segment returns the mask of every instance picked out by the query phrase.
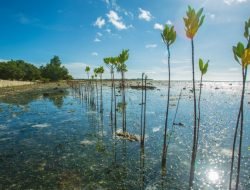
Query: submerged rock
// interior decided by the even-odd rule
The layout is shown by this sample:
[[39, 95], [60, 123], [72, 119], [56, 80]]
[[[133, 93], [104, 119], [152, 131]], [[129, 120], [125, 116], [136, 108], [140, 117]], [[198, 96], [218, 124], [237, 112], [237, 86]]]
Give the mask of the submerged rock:
[[139, 141], [139, 139], [136, 135], [130, 134], [127, 132], [116, 132], [116, 135], [126, 140], [133, 141]]
[[[130, 86], [131, 89], [134, 89], [141, 90], [142, 88], [145, 89], [145, 86], [143, 86], [143, 87], [139, 85], [140, 86]], [[157, 88], [154, 86], [146, 86], [146, 89], [149, 90], [154, 90]]]
[[174, 123], [174, 125], [180, 126], [184, 126], [184, 124], [180, 122], [178, 123]]

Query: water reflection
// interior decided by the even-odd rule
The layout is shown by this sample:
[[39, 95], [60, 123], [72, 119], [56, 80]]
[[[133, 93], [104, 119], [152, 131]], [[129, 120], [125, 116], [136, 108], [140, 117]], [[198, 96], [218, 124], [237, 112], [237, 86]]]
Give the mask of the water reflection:
[[209, 181], [210, 182], [214, 184], [219, 182], [219, 175], [218, 171], [217, 171], [213, 169], [209, 169], [211, 170], [207, 171], [207, 177]]
[[[119, 189], [174, 189], [187, 189], [188, 185], [192, 139], [192, 130], [191, 111], [192, 103], [189, 90], [191, 85], [179, 82], [171, 88], [176, 101], [182, 87], [186, 86], [187, 90], [183, 90], [183, 94], [177, 115], [177, 121], [184, 124], [175, 126], [168, 152], [166, 173], [161, 174], [162, 133], [165, 119], [166, 93], [165, 86], [159, 85], [158, 90], [148, 92], [147, 113], [147, 130], [145, 148], [140, 148], [139, 142], [130, 142], [117, 137], [110, 126], [110, 105], [112, 101], [109, 96], [111, 95], [110, 88], [106, 86], [103, 90], [103, 110], [100, 114], [101, 94], [93, 92], [84, 85], [78, 84], [74, 90], [69, 90], [69, 94], [59, 94], [60, 98], [50, 95], [46, 97], [42, 95], [28, 103], [25, 113], [19, 114], [25, 107], [6, 104], [1, 104], [0, 125], [0, 185], [6, 189]], [[203, 117], [207, 118], [201, 126], [201, 135], [197, 163], [197, 170], [195, 182], [195, 189], [228, 189], [228, 172], [230, 160], [232, 132], [233, 123], [232, 119], [237, 112], [238, 100], [238, 91], [226, 90], [223, 85], [220, 90], [213, 90], [218, 84], [206, 83], [204, 87], [204, 96], [203, 103], [205, 112]], [[141, 91], [127, 90], [127, 130], [134, 134], [140, 134]], [[250, 189], [249, 172], [250, 165], [248, 148], [250, 144], [249, 138], [250, 128], [245, 128], [246, 139], [244, 146], [242, 173], [240, 177], [242, 189]], [[122, 118], [119, 113], [117, 129], [122, 129]], [[246, 112], [246, 125], [249, 126], [250, 122], [249, 112]], [[176, 111], [174, 106], [169, 110], [173, 119]]]

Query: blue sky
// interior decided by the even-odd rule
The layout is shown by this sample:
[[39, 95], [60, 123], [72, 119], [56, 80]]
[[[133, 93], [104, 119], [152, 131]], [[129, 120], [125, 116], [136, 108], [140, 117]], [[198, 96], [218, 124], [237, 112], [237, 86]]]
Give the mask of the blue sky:
[[[127, 63], [128, 69], [127, 78], [139, 78], [142, 72], [146, 72], [150, 78], [159, 79], [167, 79], [166, 48], [161, 39], [160, 35], [163, 25], [167, 24], [174, 25], [177, 32], [176, 42], [171, 46], [172, 70], [171, 76], [175, 80], [191, 80], [191, 51], [190, 42], [185, 35], [183, 19], [189, 4], [196, 9], [203, 7], [206, 17], [204, 23], [195, 37], [195, 52], [196, 66], [199, 57], [210, 60], [209, 70], [205, 78], [209, 80], [241, 80], [240, 73], [240, 65], [233, 60], [232, 47], [239, 41], [246, 41], [243, 37], [244, 23], [250, 16], [250, 0], [143, 0], [21, 0], [0, 0], [0, 10], [1, 14], [0, 21], [1, 26], [0, 35], [0, 60], [21, 59], [39, 66], [47, 63], [54, 55], [58, 55], [64, 64], [75, 78], [85, 78], [84, 67], [89, 64], [92, 68], [103, 64], [103, 58], [118, 55], [122, 49], [130, 49], [130, 56]], [[199, 77], [198, 66], [197, 68], [197, 77]], [[109, 77], [107, 70], [105, 77]]]

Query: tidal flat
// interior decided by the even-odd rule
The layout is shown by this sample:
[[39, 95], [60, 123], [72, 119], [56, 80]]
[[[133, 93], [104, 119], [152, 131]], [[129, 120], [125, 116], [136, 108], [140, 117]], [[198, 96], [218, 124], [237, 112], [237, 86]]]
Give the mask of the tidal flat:
[[[181, 81], [172, 82], [170, 100], [169, 143], [167, 155], [167, 164], [166, 171], [162, 173], [161, 162], [167, 95], [167, 81], [150, 81], [148, 85], [156, 87], [147, 90], [146, 125], [145, 147], [142, 149], [139, 142], [126, 140], [116, 135], [115, 131], [119, 132], [122, 128], [122, 111], [117, 107], [117, 126], [111, 122], [110, 115], [111, 94], [110, 83], [104, 82], [101, 93], [99, 82], [97, 87], [98, 95], [95, 90], [86, 95], [86, 83], [79, 83], [79, 89], [75, 89], [65, 85], [52, 88], [48, 91], [24, 91], [20, 93], [12, 93], [8, 96], [0, 96], [0, 189], [145, 189], [149, 190], [158, 189], [187, 189], [188, 185], [192, 146], [193, 128], [193, 111], [192, 86], [191, 82]], [[201, 123], [200, 136], [195, 175], [195, 189], [228, 189], [233, 137], [240, 103], [241, 82], [204, 82], [202, 89], [201, 106]], [[247, 82], [245, 101], [245, 113], [240, 180], [240, 189], [250, 189], [250, 90], [250, 84]], [[128, 87], [125, 91], [126, 95], [126, 121], [127, 131], [131, 134], [139, 136], [141, 126], [141, 89]], [[120, 95], [119, 88], [116, 89], [117, 104], [122, 101]], [[182, 92], [175, 121], [173, 121], [180, 93]], [[134, 83], [140, 86], [140, 81]]]

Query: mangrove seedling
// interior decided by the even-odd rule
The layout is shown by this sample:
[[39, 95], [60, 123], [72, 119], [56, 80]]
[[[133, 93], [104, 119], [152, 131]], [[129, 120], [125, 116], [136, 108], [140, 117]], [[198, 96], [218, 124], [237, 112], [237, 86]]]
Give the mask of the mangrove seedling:
[[195, 79], [194, 60], [194, 38], [198, 30], [203, 23], [205, 17], [206, 16], [202, 15], [203, 10], [202, 8], [198, 10], [198, 12], [194, 11], [196, 10], [194, 9], [189, 6], [188, 5], [188, 10], [186, 13], [186, 17], [183, 18], [184, 20], [186, 35], [191, 41], [192, 55], [192, 71], [193, 91], [194, 111], [194, 120], [193, 139], [192, 154], [190, 172], [189, 185], [189, 189], [192, 189], [193, 187], [194, 180], [195, 166], [196, 159], [197, 131], [197, 122], [196, 103], [196, 98], [195, 83]]
[[250, 18], [249, 20], [245, 22], [245, 29], [244, 36], [247, 40], [247, 45], [245, 49], [244, 45], [240, 42], [236, 45], [238, 46], [233, 46], [233, 51], [235, 60], [241, 65], [242, 71], [242, 88], [240, 106], [238, 114], [237, 119], [235, 130], [233, 143], [233, 147], [231, 159], [230, 177], [229, 184], [229, 189], [231, 190], [232, 188], [232, 179], [234, 163], [236, 140], [237, 140], [237, 136], [239, 125], [240, 123], [240, 138], [238, 152], [238, 160], [237, 167], [236, 180], [236, 184], [235, 189], [237, 190], [239, 185], [240, 170], [241, 164], [241, 159], [242, 143], [243, 137], [244, 109], [244, 103], [245, 87], [247, 72], [247, 68], [250, 63], [250, 37], [249, 33], [250, 27]]
[[199, 68], [201, 73], [200, 86], [199, 92], [198, 103], [198, 125], [197, 134], [197, 138], [196, 143], [197, 141], [196, 149], [196, 153], [198, 149], [199, 139], [199, 133], [200, 127], [201, 113], [200, 115], [201, 111], [200, 105], [201, 97], [202, 89], [203, 75], [205, 75], [207, 71], [208, 67], [209, 59], [204, 65], [204, 61], [201, 59], [199, 59]]
[[85, 71], [87, 74], [88, 80], [89, 78], [90, 67], [88, 66], [86, 66]]
[[[117, 72], [119, 72], [121, 73], [122, 83], [121, 81], [122, 97], [122, 101], [124, 105], [126, 104], [125, 97], [125, 72], [127, 72], [127, 65], [124, 63], [128, 60], [129, 56], [129, 50], [122, 50], [122, 53], [116, 58], [117, 60]], [[123, 132], [127, 131], [126, 130], [126, 111], [125, 106], [123, 106], [124, 110], [123, 109], [122, 124]]]
[[170, 88], [171, 82], [170, 84], [171, 79], [170, 60], [170, 46], [175, 42], [176, 38], [176, 32], [174, 28], [174, 26], [171, 26], [165, 25], [165, 27], [161, 35], [163, 41], [167, 47], [168, 59], [168, 89], [167, 102], [167, 106], [165, 122], [164, 135], [164, 139], [162, 155], [162, 165], [164, 169], [166, 164], [167, 144], [167, 138], [168, 120], [169, 110], [170, 92]]

